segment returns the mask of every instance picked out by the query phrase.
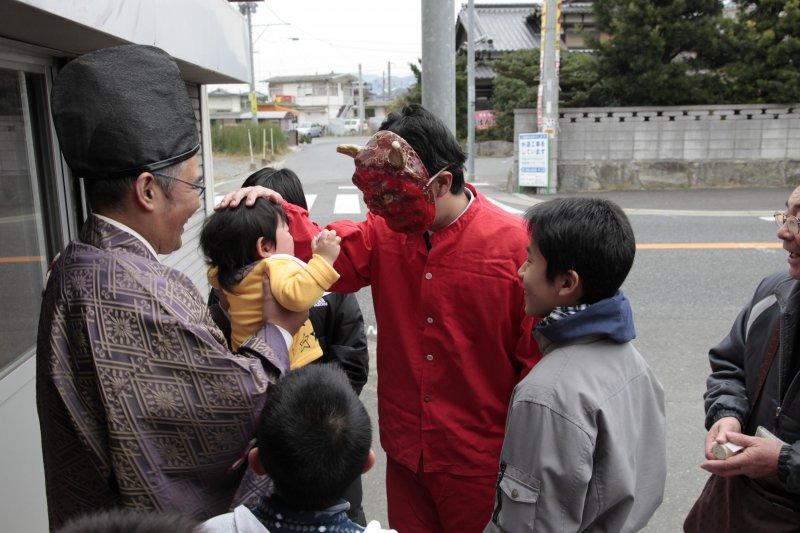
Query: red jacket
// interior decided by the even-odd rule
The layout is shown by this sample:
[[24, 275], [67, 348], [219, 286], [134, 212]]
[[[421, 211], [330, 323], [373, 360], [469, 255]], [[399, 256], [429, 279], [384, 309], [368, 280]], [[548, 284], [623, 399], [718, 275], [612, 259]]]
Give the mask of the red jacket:
[[[503, 441], [508, 403], [514, 386], [541, 357], [531, 334], [532, 319], [525, 318], [522, 287], [516, 272], [525, 258], [529, 238], [522, 221], [494, 206], [467, 184], [475, 199], [467, 210], [453, 224], [430, 235], [430, 251], [422, 235], [405, 235], [390, 230], [382, 219], [369, 213], [365, 222], [339, 221], [329, 225], [342, 239], [340, 256], [333, 267], [342, 275], [331, 290], [350, 293], [371, 284], [379, 336], [377, 350], [379, 423], [382, 447], [391, 458], [415, 472], [423, 453], [425, 471], [444, 471], [459, 475], [495, 475]], [[319, 230], [304, 210], [285, 202], [297, 256], [305, 260], [310, 256], [310, 240]]]

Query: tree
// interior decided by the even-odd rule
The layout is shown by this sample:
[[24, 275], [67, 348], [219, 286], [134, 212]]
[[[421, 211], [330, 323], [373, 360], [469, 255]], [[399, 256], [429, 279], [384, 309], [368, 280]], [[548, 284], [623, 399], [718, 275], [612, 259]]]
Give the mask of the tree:
[[[495, 114], [497, 125], [496, 137], [513, 141], [513, 109], [518, 108], [536, 108], [539, 73], [539, 49], [511, 51], [493, 62], [492, 66], [497, 75], [494, 81], [492, 104]], [[567, 52], [562, 54], [559, 83], [560, 87], [559, 105], [567, 107], [575, 107], [588, 105], [588, 93], [597, 82], [596, 59], [590, 54], [575, 52]]]
[[588, 93], [588, 104], [600, 106], [627, 105], [673, 105], [714, 103], [720, 98], [722, 83], [717, 68], [721, 58], [721, 35], [719, 30], [723, 8], [721, 0], [595, 0], [594, 9], [600, 35], [609, 37], [590, 40], [597, 49], [597, 68], [598, 82]]
[[[467, 137], [467, 83], [466, 60], [466, 56], [457, 56], [455, 65], [456, 75], [456, 137], [462, 139]], [[413, 103], [421, 104], [422, 98], [422, 87], [421, 60], [417, 60], [419, 64], [408, 63], [416, 79], [416, 84], [412, 86], [402, 99], [393, 108], [398, 109], [405, 105]]]
[[735, 20], [726, 22], [723, 27], [729, 49], [730, 60], [723, 68], [726, 84], [726, 100], [733, 103], [794, 103], [800, 101], [800, 0], [737, 0], [737, 16]]
[[513, 140], [513, 109], [518, 108], [535, 108], [537, 100], [537, 86], [539, 75], [539, 49], [513, 51], [492, 62], [492, 67], [496, 74], [491, 102], [491, 106], [495, 113], [496, 126], [498, 137], [507, 140]]

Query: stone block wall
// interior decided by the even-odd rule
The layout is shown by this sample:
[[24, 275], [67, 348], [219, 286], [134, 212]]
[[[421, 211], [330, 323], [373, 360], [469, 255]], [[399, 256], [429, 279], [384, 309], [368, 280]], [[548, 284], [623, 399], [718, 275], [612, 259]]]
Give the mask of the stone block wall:
[[[568, 108], [560, 110], [558, 153], [558, 170], [559, 190], [642, 189], [688, 187], [773, 186], [800, 184], [800, 104], [786, 105], [756, 105], [650, 107], [630, 108]], [[520, 114], [520, 126], [524, 128], [535, 122], [535, 110], [514, 110]]]

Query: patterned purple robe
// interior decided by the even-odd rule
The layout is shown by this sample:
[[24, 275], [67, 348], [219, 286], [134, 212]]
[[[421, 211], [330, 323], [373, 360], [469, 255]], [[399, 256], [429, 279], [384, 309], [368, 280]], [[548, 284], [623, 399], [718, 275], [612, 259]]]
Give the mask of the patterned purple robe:
[[37, 341], [37, 402], [41, 431], [50, 527], [55, 529], [71, 516], [112, 506], [178, 512], [201, 519], [225, 512], [239, 499], [252, 496], [252, 490], [264, 490], [265, 481], [251, 482], [236, 495], [244, 470], [232, 471], [231, 466], [241, 457], [252, 437], [269, 385], [289, 368], [286, 344], [277, 328], [268, 325], [242, 345], [237, 355], [229, 352], [223, 336], [193, 283], [183, 273], [159, 263], [137, 238], [92, 216], [81, 232], [81, 242], [72, 242], [55, 262], [44, 294]]

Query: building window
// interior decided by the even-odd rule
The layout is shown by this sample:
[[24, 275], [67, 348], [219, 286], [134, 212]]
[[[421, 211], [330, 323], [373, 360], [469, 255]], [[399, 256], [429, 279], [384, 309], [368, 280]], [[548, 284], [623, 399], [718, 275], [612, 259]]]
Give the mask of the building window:
[[[31, 353], [35, 345], [42, 290], [47, 266], [60, 244], [56, 232], [47, 229], [54, 227], [53, 218], [59, 215], [54, 195], [49, 192], [55, 180], [46, 118], [46, 84], [44, 74], [4, 68], [0, 68], [0, 299], [3, 303], [0, 307], [0, 374], [23, 356]], [[42, 177], [49, 176], [49, 185]]]

